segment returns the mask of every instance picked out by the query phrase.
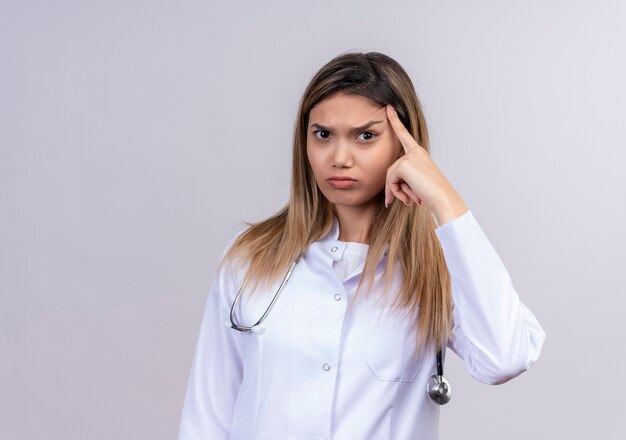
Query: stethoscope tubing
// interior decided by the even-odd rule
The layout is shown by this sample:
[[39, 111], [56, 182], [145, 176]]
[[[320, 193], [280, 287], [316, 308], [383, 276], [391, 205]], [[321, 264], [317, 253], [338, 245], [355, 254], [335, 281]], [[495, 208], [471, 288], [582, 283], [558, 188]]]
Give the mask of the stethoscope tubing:
[[253, 331], [252, 329], [256, 327], [257, 328], [269, 313], [274, 305], [283, 288], [289, 279], [296, 264], [298, 263], [302, 256], [301, 254], [299, 257], [292, 262], [290, 267], [274, 296], [269, 306], [257, 322], [251, 326], [245, 326], [235, 323], [234, 315], [234, 311], [239, 300], [242, 292], [247, 282], [247, 278], [240, 287], [231, 307], [230, 314], [230, 323], [232, 328], [243, 332], [248, 331]]
[[[247, 283], [248, 277], [240, 287], [234, 300], [230, 310], [230, 322], [226, 322], [224, 326], [243, 332], [262, 333], [263, 331], [260, 325], [272, 309], [284, 287], [291, 275], [295, 266], [302, 257], [302, 253], [291, 264], [289, 269], [266, 310], [256, 323], [251, 326], [244, 326], [235, 322], [234, 311], [238, 303], [244, 287]], [[438, 348], [436, 355], [436, 374], [429, 377], [426, 386], [427, 393], [434, 402], [440, 405], [447, 403], [450, 399], [451, 395], [451, 388], [449, 383], [443, 375], [443, 362], [442, 349]]]

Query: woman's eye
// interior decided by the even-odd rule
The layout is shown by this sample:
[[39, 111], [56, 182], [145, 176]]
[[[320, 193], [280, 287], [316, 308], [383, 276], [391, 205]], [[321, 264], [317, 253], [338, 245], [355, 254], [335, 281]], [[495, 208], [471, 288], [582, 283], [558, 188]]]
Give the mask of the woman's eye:
[[326, 130], [317, 130], [312, 134], [318, 138], [323, 139], [327, 139], [329, 132]]
[[360, 139], [364, 140], [371, 140], [376, 136], [375, 133], [369, 132], [362, 132], [359, 136], [363, 135], [366, 137]]

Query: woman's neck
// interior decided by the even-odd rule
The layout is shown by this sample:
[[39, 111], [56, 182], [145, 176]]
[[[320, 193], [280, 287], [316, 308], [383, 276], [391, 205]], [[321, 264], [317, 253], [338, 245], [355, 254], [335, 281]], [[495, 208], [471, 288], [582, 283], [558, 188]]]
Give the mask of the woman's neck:
[[335, 205], [335, 212], [339, 225], [339, 233], [338, 240], [342, 241], [368, 244], [368, 235], [373, 216], [373, 210], [371, 207], [359, 206]]

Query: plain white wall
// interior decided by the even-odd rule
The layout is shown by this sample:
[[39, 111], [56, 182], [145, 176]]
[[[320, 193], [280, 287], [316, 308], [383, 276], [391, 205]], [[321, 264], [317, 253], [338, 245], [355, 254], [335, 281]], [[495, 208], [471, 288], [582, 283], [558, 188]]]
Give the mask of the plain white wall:
[[0, 439], [174, 439], [204, 302], [223, 244], [244, 221], [257, 221], [275, 212], [287, 199], [290, 175], [291, 137], [299, 97], [315, 71], [334, 56], [348, 50], [381, 51], [395, 58], [411, 74], [431, 129], [433, 158], [467, 203], [504, 262], [523, 301], [532, 309], [548, 334], [541, 359], [528, 372], [506, 384], [491, 387], [472, 380], [451, 351], [446, 368], [456, 396], [441, 412], [441, 438], [526, 439], [530, 438], [617, 439], [623, 416], [623, 344], [625, 208], [626, 7], [619, 1], [407, 1], [311, 2], [106, 1], [4, 1], [0, 10]]

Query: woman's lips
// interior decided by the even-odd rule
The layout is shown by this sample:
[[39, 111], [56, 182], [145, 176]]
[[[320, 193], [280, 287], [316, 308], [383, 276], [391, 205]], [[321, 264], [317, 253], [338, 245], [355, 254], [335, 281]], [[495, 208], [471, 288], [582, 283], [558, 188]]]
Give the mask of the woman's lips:
[[348, 178], [331, 178], [327, 180], [332, 187], [340, 189], [353, 187], [352, 186], [357, 182], [355, 180]]

